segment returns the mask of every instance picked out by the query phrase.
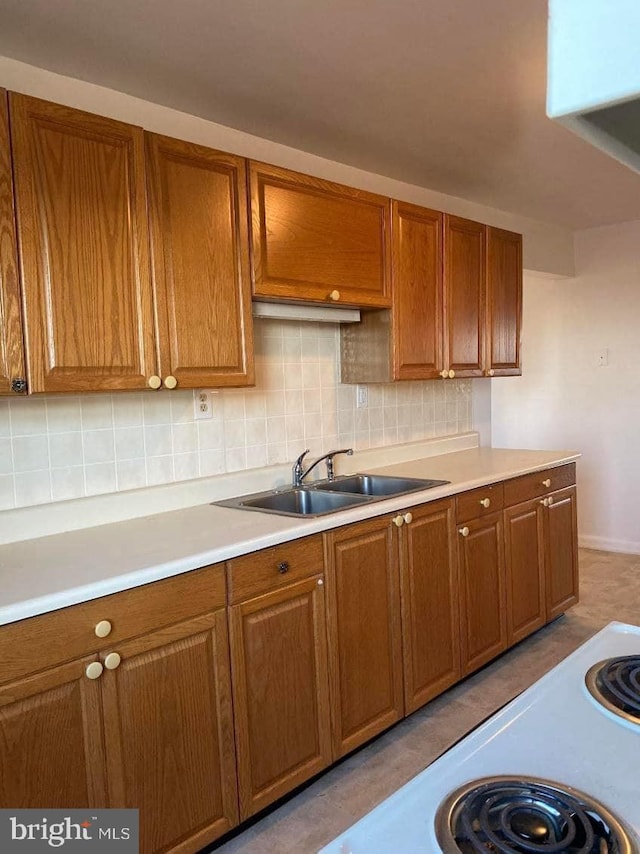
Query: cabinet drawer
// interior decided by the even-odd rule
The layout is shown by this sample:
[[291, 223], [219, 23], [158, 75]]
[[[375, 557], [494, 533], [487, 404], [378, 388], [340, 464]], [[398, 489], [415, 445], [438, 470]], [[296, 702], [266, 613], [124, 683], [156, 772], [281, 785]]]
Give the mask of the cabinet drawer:
[[289, 584], [293, 582], [324, 571], [322, 534], [290, 542], [227, 561], [229, 603], [234, 604]]
[[506, 481], [504, 485], [505, 501], [506, 506], [517, 504], [565, 487], [576, 484], [576, 469], [575, 462], [565, 465], [533, 473]]
[[502, 509], [504, 505], [503, 483], [497, 483], [475, 489], [458, 495], [456, 501], [456, 518], [458, 522], [466, 521], [477, 518], [481, 518]]
[[[225, 581], [223, 564], [219, 564], [107, 596], [0, 627], [0, 684], [60, 663], [113, 647], [122, 641], [178, 622], [199, 614], [219, 609], [225, 606]], [[111, 623], [111, 630], [105, 638], [96, 636], [96, 626], [103, 621]]]

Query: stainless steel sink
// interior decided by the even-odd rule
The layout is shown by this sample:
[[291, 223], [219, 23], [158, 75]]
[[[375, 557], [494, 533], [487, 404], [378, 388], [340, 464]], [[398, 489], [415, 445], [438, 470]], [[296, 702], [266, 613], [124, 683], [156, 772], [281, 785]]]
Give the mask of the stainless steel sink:
[[317, 483], [313, 486], [317, 490], [364, 495], [376, 497], [391, 497], [431, 488], [449, 483], [449, 481], [379, 475], [357, 474], [355, 475], [342, 477], [330, 482]]
[[427, 489], [449, 483], [445, 480], [434, 480], [377, 475], [358, 474], [339, 478], [332, 481], [317, 482], [310, 486], [250, 494], [213, 503], [218, 506], [259, 511], [289, 516], [319, 516], [336, 512], [347, 508]]
[[214, 503], [219, 506], [261, 511], [290, 516], [319, 516], [335, 512], [349, 507], [366, 503], [371, 500], [368, 496], [335, 492], [320, 491], [313, 488], [297, 488], [279, 492], [273, 491], [257, 494], [247, 495]]

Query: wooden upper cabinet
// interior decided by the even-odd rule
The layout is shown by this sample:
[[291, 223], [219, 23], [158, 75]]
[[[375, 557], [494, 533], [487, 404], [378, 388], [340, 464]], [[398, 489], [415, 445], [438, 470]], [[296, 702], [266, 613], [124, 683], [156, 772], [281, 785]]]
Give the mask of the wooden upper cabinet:
[[482, 376], [485, 369], [486, 287], [486, 228], [483, 224], [449, 215], [444, 215], [444, 256], [445, 310], [446, 323], [444, 340], [445, 344], [445, 368], [455, 372], [455, 377], [469, 377]]
[[172, 374], [180, 387], [239, 386], [253, 384], [254, 376], [245, 159], [186, 142], [153, 134], [146, 134], [151, 222], [152, 267], [157, 309], [161, 377]]
[[443, 368], [442, 336], [443, 332], [442, 255], [442, 233], [443, 215], [439, 212], [397, 201], [392, 201], [392, 267], [393, 289], [392, 333], [394, 364], [394, 378], [399, 379], [427, 379], [439, 376]]
[[390, 202], [388, 198], [309, 176], [252, 161], [250, 165], [254, 296], [293, 301], [331, 302], [366, 307], [389, 307], [391, 303], [390, 288], [389, 216]]
[[7, 93], [0, 88], [0, 395], [12, 391], [12, 382], [26, 379], [25, 369], [16, 242], [15, 222], [9, 129]]
[[154, 337], [144, 170], [143, 129], [56, 104], [11, 93], [10, 106], [16, 196], [30, 388], [34, 392], [130, 389], [145, 388], [149, 374], [155, 373]]
[[521, 375], [520, 341], [522, 310], [522, 235], [492, 227], [487, 227], [487, 311], [488, 315], [486, 367], [491, 376]]

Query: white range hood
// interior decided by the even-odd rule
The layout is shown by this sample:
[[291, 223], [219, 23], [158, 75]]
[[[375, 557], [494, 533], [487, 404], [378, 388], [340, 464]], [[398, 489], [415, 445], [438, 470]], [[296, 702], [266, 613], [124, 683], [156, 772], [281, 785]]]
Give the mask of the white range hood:
[[549, 0], [547, 110], [548, 115], [636, 171], [640, 172], [640, 0]]

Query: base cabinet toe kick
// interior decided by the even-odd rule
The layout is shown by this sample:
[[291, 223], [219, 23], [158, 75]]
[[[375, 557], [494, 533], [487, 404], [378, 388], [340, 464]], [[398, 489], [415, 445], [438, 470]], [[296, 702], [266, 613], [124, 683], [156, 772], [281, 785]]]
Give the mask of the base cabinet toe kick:
[[140, 809], [140, 852], [196, 852], [389, 727], [578, 602], [578, 581], [575, 462], [517, 477], [296, 540], [163, 580], [0, 627], [0, 808], [79, 808], [124, 807]]

